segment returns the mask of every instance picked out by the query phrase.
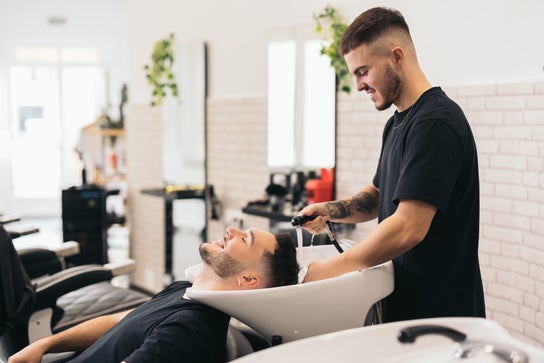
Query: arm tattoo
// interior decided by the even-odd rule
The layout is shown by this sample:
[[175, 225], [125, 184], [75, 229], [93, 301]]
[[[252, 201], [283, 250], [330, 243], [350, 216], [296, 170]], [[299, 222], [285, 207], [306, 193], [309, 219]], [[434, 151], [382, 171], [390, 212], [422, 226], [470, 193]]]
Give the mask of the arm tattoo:
[[377, 199], [370, 194], [365, 192], [361, 192], [352, 197], [350, 200], [344, 201], [337, 201], [326, 203], [325, 206], [329, 214], [330, 218], [335, 219], [340, 219], [352, 216], [354, 212], [369, 214], [373, 212], [377, 206]]
[[346, 202], [340, 201], [333, 201], [335, 202], [330, 202], [325, 204], [325, 208], [326, 208], [330, 218], [335, 219], [340, 219], [345, 218], [351, 216], [351, 212], [348, 207]]
[[372, 213], [376, 209], [378, 204], [376, 198], [369, 193], [365, 192], [362, 192], [357, 194], [351, 199], [351, 203], [350, 208], [351, 208], [358, 212], [368, 214]]

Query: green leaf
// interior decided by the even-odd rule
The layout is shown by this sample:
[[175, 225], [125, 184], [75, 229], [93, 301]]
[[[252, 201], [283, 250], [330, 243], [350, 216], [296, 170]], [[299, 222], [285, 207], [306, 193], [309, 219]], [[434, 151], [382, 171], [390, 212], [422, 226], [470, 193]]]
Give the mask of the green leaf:
[[350, 73], [344, 58], [341, 54], [339, 49], [342, 36], [347, 26], [337, 10], [330, 6], [326, 6], [321, 13], [314, 14], [313, 17], [316, 22], [316, 32], [322, 37], [325, 42], [322, 46], [320, 53], [329, 57], [331, 66], [335, 69], [335, 72], [338, 79], [337, 88], [347, 93], [350, 93], [351, 89], [350, 84]]
[[172, 66], [175, 58], [174, 51], [172, 47], [174, 43], [174, 34], [172, 33], [167, 38], [159, 40], [154, 44], [153, 51], [151, 55], [151, 65], [144, 65], [144, 69], [146, 72], [146, 78], [152, 89], [151, 93], [152, 97], [151, 106], [157, 106], [161, 104], [163, 99], [169, 93], [174, 96], [178, 96], [178, 92], [175, 77], [172, 71]]

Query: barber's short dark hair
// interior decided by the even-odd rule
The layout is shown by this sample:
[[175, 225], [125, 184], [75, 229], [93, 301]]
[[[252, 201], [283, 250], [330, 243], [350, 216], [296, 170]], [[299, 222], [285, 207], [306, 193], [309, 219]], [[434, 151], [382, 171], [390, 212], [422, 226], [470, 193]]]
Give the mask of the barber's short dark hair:
[[370, 44], [386, 33], [392, 30], [400, 30], [404, 32], [411, 38], [409, 28], [402, 14], [396, 9], [381, 7], [376, 7], [368, 10], [359, 15], [346, 29], [343, 34], [340, 46], [340, 50], [343, 56], [363, 44]]
[[295, 243], [289, 234], [283, 232], [275, 234], [277, 245], [273, 253], [266, 252], [263, 257], [266, 265], [267, 265], [268, 279], [267, 287], [273, 287], [296, 284], [298, 283], [298, 275], [300, 268], [297, 261], [296, 254]]

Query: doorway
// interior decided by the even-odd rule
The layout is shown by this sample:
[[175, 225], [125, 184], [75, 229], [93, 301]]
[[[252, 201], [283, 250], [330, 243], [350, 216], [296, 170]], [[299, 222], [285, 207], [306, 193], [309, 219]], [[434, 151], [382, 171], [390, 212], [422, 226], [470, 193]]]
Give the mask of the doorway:
[[6, 176], [3, 181], [4, 187], [8, 190], [6, 212], [29, 216], [61, 216], [61, 189], [81, 183], [81, 162], [76, 151], [81, 127], [91, 123], [103, 112], [106, 105], [106, 76], [102, 67], [90, 66], [22, 65], [15, 65], [9, 69], [9, 118], [8, 165], [2, 166], [1, 174]]

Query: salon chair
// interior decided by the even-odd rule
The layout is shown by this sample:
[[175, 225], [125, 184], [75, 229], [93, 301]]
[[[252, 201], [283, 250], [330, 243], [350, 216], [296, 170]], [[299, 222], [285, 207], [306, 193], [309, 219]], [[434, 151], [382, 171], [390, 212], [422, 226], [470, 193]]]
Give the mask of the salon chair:
[[[110, 283], [116, 272], [125, 273], [121, 265], [118, 269], [112, 269], [111, 266], [87, 265], [64, 269], [62, 265], [52, 266], [48, 263], [45, 269], [38, 272], [30, 270], [33, 281], [25, 269], [9, 235], [2, 225], [0, 226], [0, 362], [11, 354], [37, 339], [66, 329], [88, 319], [136, 307], [149, 299], [149, 295], [136, 291], [115, 286]], [[48, 254], [52, 260], [54, 254]], [[22, 259], [28, 261], [28, 255]]]
[[[113, 266], [109, 264], [111, 268], [94, 265], [79, 266], [66, 269], [58, 252], [40, 248], [15, 251], [11, 238], [0, 224], [0, 363], [6, 363], [9, 356], [40, 337], [61, 331], [93, 317], [133, 308], [148, 300], [150, 296], [134, 291], [113, 286], [110, 282], [116, 270], [123, 274], [123, 266]], [[225, 361], [227, 362], [268, 347], [268, 343], [256, 333], [232, 322], [228, 330], [226, 342]], [[73, 357], [75, 353], [47, 354], [41, 363], [61, 363]]]

